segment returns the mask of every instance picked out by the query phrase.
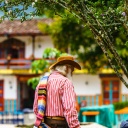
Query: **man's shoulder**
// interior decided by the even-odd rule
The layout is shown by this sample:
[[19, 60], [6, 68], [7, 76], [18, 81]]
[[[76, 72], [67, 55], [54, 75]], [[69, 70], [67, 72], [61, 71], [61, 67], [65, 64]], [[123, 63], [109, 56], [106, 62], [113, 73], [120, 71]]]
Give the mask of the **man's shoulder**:
[[46, 76], [42, 76], [40, 79], [40, 81], [43, 81], [48, 80], [49, 76], [50, 75], [44, 75]]
[[57, 73], [52, 73], [49, 77], [49, 79], [52, 79], [50, 80], [54, 79], [62, 81], [64, 81], [68, 78], [66, 77], [61, 74]]

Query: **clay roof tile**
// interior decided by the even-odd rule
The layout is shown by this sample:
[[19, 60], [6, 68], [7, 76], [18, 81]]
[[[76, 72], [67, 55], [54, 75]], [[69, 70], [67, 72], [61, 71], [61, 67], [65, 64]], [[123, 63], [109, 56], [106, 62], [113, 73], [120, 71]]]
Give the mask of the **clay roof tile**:
[[12, 35], [24, 35], [22, 34], [27, 35], [32, 35], [37, 34], [35, 35], [41, 34], [45, 34], [47, 33], [42, 33], [38, 28], [37, 26], [38, 22], [43, 22], [49, 24], [52, 22], [52, 19], [42, 18], [44, 19], [38, 19], [28, 20], [21, 23], [21, 22], [20, 20], [16, 20], [12, 21], [6, 20], [1, 23], [0, 24], [0, 36], [3, 36], [7, 34]]

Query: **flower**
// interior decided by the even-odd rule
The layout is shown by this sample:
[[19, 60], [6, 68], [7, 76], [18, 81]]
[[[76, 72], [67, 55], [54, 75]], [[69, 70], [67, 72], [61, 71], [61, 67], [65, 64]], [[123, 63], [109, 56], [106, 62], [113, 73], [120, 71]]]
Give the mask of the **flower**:
[[117, 30], [117, 27], [115, 27], [115, 30]]
[[121, 15], [126, 16], [126, 13], [124, 12], [121, 13], [123, 14]]

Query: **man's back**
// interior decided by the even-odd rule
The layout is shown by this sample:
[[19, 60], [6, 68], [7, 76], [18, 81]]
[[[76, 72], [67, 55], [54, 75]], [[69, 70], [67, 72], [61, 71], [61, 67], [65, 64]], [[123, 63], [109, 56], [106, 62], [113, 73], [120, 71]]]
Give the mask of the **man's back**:
[[45, 115], [48, 116], [64, 116], [63, 111], [62, 100], [61, 98], [63, 97], [61, 97], [63, 94], [62, 95], [63, 91], [63, 87], [67, 78], [60, 74], [61, 73], [55, 72], [53, 73], [49, 76], [47, 88], [47, 102]]
[[77, 111], [75, 107], [75, 103], [76, 95], [74, 91], [74, 87], [72, 83], [68, 78], [64, 76], [60, 73], [56, 71], [49, 76], [47, 88], [47, 102], [45, 116], [54, 116], [65, 117], [65, 118], [67, 121], [70, 128], [75, 128], [73, 127], [79, 126], [78, 115], [77, 116]]

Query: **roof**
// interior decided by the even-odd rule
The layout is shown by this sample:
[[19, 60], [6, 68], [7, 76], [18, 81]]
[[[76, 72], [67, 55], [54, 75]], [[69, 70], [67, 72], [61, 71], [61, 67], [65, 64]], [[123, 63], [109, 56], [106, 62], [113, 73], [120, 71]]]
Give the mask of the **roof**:
[[38, 22], [41, 22], [49, 24], [52, 22], [52, 19], [42, 18], [44, 19], [34, 19], [25, 21], [21, 23], [21, 22], [20, 20], [16, 20], [12, 21], [6, 20], [1, 23], [0, 24], [0, 36], [4, 36], [15, 35], [44, 35], [47, 33], [42, 33], [38, 28], [37, 26]]

